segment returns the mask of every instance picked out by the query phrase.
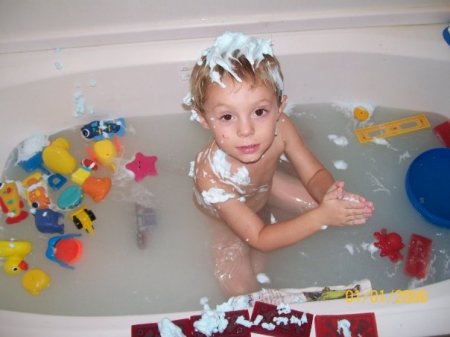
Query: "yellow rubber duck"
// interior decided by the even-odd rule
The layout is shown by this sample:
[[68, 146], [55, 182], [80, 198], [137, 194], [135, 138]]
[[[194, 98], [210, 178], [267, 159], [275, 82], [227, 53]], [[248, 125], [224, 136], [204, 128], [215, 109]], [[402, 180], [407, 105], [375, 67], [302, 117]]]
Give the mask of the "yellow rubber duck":
[[0, 258], [3, 258], [4, 260], [3, 268], [6, 273], [10, 275], [15, 275], [24, 270], [28, 270], [28, 264], [24, 260], [25, 256], [26, 256], [32, 251], [32, 246], [30, 242], [26, 241], [0, 240]]
[[34, 296], [38, 295], [45, 289], [49, 286], [51, 281], [50, 276], [39, 268], [33, 268], [26, 272], [22, 278], [22, 285], [24, 289]]
[[63, 175], [67, 175], [73, 172], [77, 165], [77, 161], [69, 151], [70, 145], [67, 139], [63, 137], [59, 137], [53, 141], [43, 150], [42, 155], [43, 161], [46, 167], [52, 171]]
[[96, 161], [105, 166], [110, 168], [114, 171], [116, 170], [115, 161], [116, 157], [120, 154], [122, 150], [122, 146], [117, 136], [114, 136], [113, 140], [105, 139], [98, 141], [93, 144], [92, 148], [86, 146], [86, 150], [91, 160]]

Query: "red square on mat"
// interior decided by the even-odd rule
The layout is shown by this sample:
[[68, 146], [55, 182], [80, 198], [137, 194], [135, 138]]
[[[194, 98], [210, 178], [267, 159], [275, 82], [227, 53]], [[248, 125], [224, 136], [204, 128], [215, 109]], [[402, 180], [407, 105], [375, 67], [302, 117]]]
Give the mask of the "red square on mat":
[[[158, 327], [158, 323], [146, 323], [144, 324], [137, 324], [131, 326], [131, 337], [161, 337]], [[171, 321], [176, 325], [181, 328], [183, 334], [187, 337], [192, 337], [192, 328], [190, 319], [182, 319], [178, 320]]]
[[[237, 317], [243, 316], [247, 321], [249, 318], [249, 314], [247, 310], [239, 310], [235, 311], [225, 312], [225, 317], [228, 321], [228, 324], [225, 330], [221, 333], [215, 333], [210, 336], [212, 337], [250, 337], [250, 328], [244, 326], [236, 323]], [[201, 315], [191, 316], [191, 324], [193, 331], [193, 337], [205, 337], [205, 335], [199, 331], [195, 331], [195, 329], [193, 326], [194, 322], [200, 319]]]
[[420, 279], [425, 277], [427, 273], [430, 260], [431, 251], [432, 245], [432, 240], [426, 237], [413, 233], [410, 240], [407, 256], [405, 264], [405, 273], [413, 277], [416, 277]]
[[314, 320], [315, 324], [316, 337], [334, 337], [347, 336], [376, 337], [378, 336], [375, 315], [374, 313], [358, 313], [356, 314], [323, 315], [316, 315]]
[[[313, 315], [309, 313], [305, 313], [300, 311], [292, 310], [288, 313], [279, 313], [277, 307], [277, 306], [260, 302], [256, 302], [253, 310], [251, 319], [254, 323], [258, 316], [259, 315], [263, 316], [261, 322], [257, 325], [252, 326], [251, 331], [261, 334], [279, 337], [306, 337], [310, 336], [313, 319]], [[303, 318], [307, 320], [303, 323], [291, 323], [291, 318], [295, 317], [295, 321], [301, 320]], [[275, 328], [271, 330], [263, 327], [263, 322], [270, 325]], [[280, 322], [282, 318], [287, 318], [287, 325]]]

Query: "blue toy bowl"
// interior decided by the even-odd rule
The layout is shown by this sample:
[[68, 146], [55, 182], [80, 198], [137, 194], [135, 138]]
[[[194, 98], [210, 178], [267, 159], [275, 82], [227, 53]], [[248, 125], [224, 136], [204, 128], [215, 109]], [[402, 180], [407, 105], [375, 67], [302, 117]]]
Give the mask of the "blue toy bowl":
[[419, 155], [411, 164], [407, 172], [405, 184], [408, 197], [415, 209], [426, 219], [433, 224], [444, 227], [450, 228], [450, 148], [434, 148], [426, 151]]

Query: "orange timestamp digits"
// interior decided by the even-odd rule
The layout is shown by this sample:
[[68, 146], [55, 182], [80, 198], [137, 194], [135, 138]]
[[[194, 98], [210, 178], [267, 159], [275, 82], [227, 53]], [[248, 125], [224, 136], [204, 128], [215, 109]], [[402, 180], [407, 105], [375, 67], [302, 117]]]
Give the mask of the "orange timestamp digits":
[[350, 289], [345, 291], [345, 299], [347, 303], [376, 303], [407, 304], [426, 303], [428, 299], [428, 295], [426, 289], [417, 289], [393, 290], [389, 292], [385, 292], [384, 290], [376, 290], [374, 289], [361, 292], [356, 289]]

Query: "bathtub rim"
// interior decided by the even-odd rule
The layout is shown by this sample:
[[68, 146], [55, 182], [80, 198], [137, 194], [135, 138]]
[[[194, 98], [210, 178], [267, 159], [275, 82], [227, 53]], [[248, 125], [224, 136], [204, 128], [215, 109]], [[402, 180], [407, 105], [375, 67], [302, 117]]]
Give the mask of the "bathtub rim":
[[305, 10], [297, 8], [289, 12], [280, 12], [262, 13], [250, 15], [229, 14], [224, 17], [188, 17], [183, 20], [169, 19], [153, 22], [152, 21], [122, 24], [121, 26], [101, 25], [64, 30], [40, 29], [27, 34], [21, 33], [8, 35], [4, 37], [0, 36], [0, 54], [9, 53], [26, 52], [52, 49], [56, 47], [68, 48], [130, 43], [136, 43], [193, 38], [211, 38], [226, 30], [243, 31], [250, 34], [259, 34], [282, 33], [290, 31], [308, 31], [363, 28], [368, 27], [439, 24], [447, 23], [450, 16], [450, 7], [443, 3], [408, 6], [397, 5], [384, 7], [359, 7], [340, 10], [313, 9]]
[[[440, 335], [450, 332], [450, 322], [447, 316], [450, 311], [450, 279], [415, 289], [427, 291], [428, 299], [426, 303], [405, 303], [401, 304], [387, 303], [348, 303], [344, 300], [333, 300], [303, 303], [298, 305], [290, 305], [293, 309], [310, 313], [315, 315], [320, 314], [329, 315], [374, 312], [376, 317], [379, 336], [389, 336], [394, 330], [396, 336], [409, 336]], [[132, 324], [155, 323], [166, 317], [172, 320], [186, 318], [195, 315], [202, 314], [200, 310], [192, 311], [146, 315], [100, 316], [60, 316], [0, 310], [0, 331], [6, 332], [9, 337], [39, 337], [44, 333], [49, 337], [64, 335], [70, 337], [87, 336], [87, 333], [93, 333], [97, 336], [122, 336], [126, 333], [130, 334]], [[424, 314], [431, 314], [431, 319], [427, 317], [424, 325]], [[315, 336], [314, 327], [310, 336]], [[252, 333], [253, 337], [262, 335]], [[26, 321], [28, 324], [20, 324]]]

